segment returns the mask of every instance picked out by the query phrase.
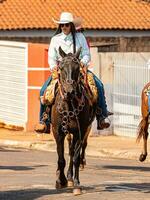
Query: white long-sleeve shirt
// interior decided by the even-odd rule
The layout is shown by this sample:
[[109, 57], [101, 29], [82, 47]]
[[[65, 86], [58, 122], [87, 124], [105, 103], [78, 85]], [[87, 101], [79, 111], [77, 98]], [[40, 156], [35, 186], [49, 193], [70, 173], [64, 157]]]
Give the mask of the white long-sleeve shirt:
[[[55, 67], [57, 66], [58, 62], [62, 60], [62, 59], [59, 53], [59, 47], [60, 45], [62, 49], [66, 54], [71, 53], [73, 53], [73, 41], [71, 33], [67, 35], [65, 35], [62, 31], [61, 33], [52, 37], [49, 48], [48, 53], [48, 62], [51, 70]], [[76, 51], [81, 47], [82, 47], [81, 52], [79, 57], [84, 65], [88, 65], [91, 59], [89, 47], [88, 48], [87, 42], [83, 34], [81, 33], [76, 33]]]

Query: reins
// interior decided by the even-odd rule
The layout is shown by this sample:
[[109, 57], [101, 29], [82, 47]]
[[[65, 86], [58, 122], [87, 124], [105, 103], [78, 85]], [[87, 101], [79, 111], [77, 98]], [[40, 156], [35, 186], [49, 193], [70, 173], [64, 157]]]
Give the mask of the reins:
[[[78, 115], [75, 113], [75, 116], [78, 128], [79, 136], [79, 142], [76, 144], [79, 146], [75, 146], [74, 159], [75, 160], [76, 160], [78, 156], [80, 153], [80, 152], [82, 145], [83, 141], [82, 140], [81, 131], [79, 122]], [[75, 108], [73, 102], [73, 100], [71, 100], [71, 104], [73, 108], [74, 112], [75, 112]]]
[[[71, 120], [75, 120], [77, 124], [78, 133], [79, 138], [78, 141], [75, 146], [74, 159], [75, 159], [79, 156], [83, 141], [82, 138], [82, 134], [79, 119], [79, 115], [82, 111], [85, 105], [85, 94], [83, 86], [82, 88], [81, 77], [80, 73], [81, 74], [83, 75], [85, 81], [86, 79], [86, 74], [83, 67], [82, 65], [81, 67], [80, 60], [78, 59], [81, 48], [76, 55], [78, 57], [71, 57], [70, 63], [71, 62], [72, 62], [77, 65], [78, 63], [79, 68], [82, 68], [82, 73], [80, 71], [79, 74], [78, 79], [76, 81], [71, 78], [71, 76], [67, 79], [62, 81], [62, 77], [61, 75], [62, 71], [60, 70], [63, 70], [65, 66], [65, 64], [64, 62], [62, 66], [60, 62], [59, 64], [59, 68], [60, 72], [58, 78], [58, 87], [61, 99], [63, 100], [59, 102], [57, 106], [57, 110], [61, 115], [62, 123], [61, 121], [62, 131], [63, 131], [65, 135], [69, 134], [69, 122], [70, 124]], [[72, 87], [74, 92], [73, 95], [67, 98], [68, 93], [65, 88], [67, 86], [67, 85]], [[65, 54], [61, 52], [61, 50], [60, 51], [62, 54], [62, 58], [64, 55]], [[65, 101], [67, 105], [67, 108], [65, 108]], [[72, 56], [73, 55], [69, 53], [68, 56]], [[66, 109], [70, 106], [69, 105], [71, 106], [70, 109]], [[66, 86], [64, 87], [63, 83]], [[87, 84], [86, 81], [85, 84]]]

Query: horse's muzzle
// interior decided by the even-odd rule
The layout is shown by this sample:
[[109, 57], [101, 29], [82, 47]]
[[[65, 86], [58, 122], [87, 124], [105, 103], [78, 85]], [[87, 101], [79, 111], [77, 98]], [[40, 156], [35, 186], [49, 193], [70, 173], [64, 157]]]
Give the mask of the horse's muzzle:
[[66, 85], [68, 86], [64, 87], [64, 97], [67, 98], [73, 98], [75, 95], [75, 91], [72, 85]]

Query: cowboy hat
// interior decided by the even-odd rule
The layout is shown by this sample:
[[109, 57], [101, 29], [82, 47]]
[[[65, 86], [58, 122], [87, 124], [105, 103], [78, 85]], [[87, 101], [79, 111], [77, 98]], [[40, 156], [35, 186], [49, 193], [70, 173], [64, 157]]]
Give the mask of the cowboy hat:
[[53, 17], [52, 19], [53, 21], [58, 24], [63, 24], [70, 23], [70, 22], [74, 23], [76, 30], [79, 30], [81, 27], [82, 22], [82, 18], [80, 17], [75, 17], [74, 19], [72, 13], [68, 12], [62, 12], [60, 16], [60, 17], [59, 21], [54, 19]]
[[67, 12], [62, 12], [60, 16], [60, 17], [59, 21], [56, 20], [52, 18], [54, 22], [58, 24], [62, 24], [69, 23], [74, 21], [73, 16], [71, 13]]

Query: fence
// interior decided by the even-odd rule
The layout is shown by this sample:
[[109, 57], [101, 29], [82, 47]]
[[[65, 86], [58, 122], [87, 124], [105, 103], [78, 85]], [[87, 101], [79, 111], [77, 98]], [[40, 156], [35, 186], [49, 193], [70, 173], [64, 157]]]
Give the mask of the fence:
[[114, 113], [112, 127], [108, 130], [113, 134], [125, 136], [135, 137], [138, 124], [140, 120], [141, 114], [141, 93], [142, 89], [146, 83], [150, 81], [150, 69], [149, 63], [150, 53], [100, 53], [100, 74], [105, 86], [107, 100], [109, 109], [113, 110]]

